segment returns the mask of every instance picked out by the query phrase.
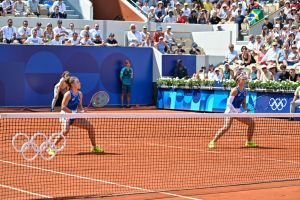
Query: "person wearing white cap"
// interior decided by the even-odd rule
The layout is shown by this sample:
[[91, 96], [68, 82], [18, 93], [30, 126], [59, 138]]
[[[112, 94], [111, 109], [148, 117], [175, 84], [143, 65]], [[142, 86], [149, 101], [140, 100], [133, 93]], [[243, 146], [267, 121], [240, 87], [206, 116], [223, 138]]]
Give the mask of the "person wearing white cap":
[[148, 13], [148, 21], [151, 22], [155, 22], [155, 8], [152, 6], [151, 6]]
[[165, 10], [163, 6], [164, 5], [162, 1], [158, 1], [157, 6], [155, 10], [155, 22], [163, 22], [163, 20], [165, 16], [166, 15]]
[[[226, 114], [231, 113], [242, 113], [241, 106], [247, 112], [251, 111], [247, 108], [246, 101], [247, 92], [245, 86], [247, 79], [248, 78], [241, 74], [236, 76], [235, 80], [237, 84], [237, 86], [232, 89], [229, 96], [227, 100], [227, 106], [225, 112]], [[222, 128], [218, 130], [213, 139], [209, 142], [208, 147], [208, 148], [212, 149], [216, 148], [216, 142], [228, 131], [232, 124], [234, 120], [235, 120], [239, 121], [248, 126], [247, 133], [247, 139], [245, 145], [245, 147], [250, 147], [250, 148], [259, 146], [252, 140], [253, 137], [255, 124], [252, 118], [238, 118], [226, 117], [224, 120], [224, 124]]]
[[133, 47], [140, 46], [140, 45], [142, 41], [142, 34], [141, 36], [140, 32], [136, 31], [136, 27], [135, 24], [131, 24], [130, 27], [131, 30], [127, 32], [128, 46]]
[[260, 78], [260, 72], [257, 68], [256, 64], [251, 64], [250, 67], [251, 67], [250, 71], [251, 69], [250, 73], [249, 78], [250, 76], [250, 80], [259, 80]]
[[220, 83], [223, 79], [223, 75], [218, 67], [216, 69], [215, 67], [214, 74], [214, 81], [219, 81]]
[[266, 65], [262, 65], [261, 68], [261, 73], [259, 79], [260, 81], [267, 82], [267, 81], [274, 80], [272, 73], [269, 71]]
[[164, 40], [168, 45], [170, 49], [171, 51], [172, 49], [172, 47], [177, 45], [176, 44], [176, 43], [174, 35], [171, 30], [172, 28], [171, 26], [167, 26], [167, 29], [165, 33], [164, 34]]
[[160, 36], [158, 42], [155, 43], [155, 47], [163, 54], [164, 54], [169, 51], [169, 49], [168, 44], [164, 41], [164, 37]]
[[182, 15], [185, 19], [186, 21], [188, 17], [191, 13], [191, 9], [189, 8], [188, 7], [189, 4], [188, 3], [184, 3], [184, 7], [182, 8], [183, 14]]
[[299, 55], [297, 45], [296, 46], [295, 44], [291, 46], [291, 50], [289, 54], [288, 53], [287, 64], [289, 65], [293, 65], [299, 62], [299, 58], [300, 60]]
[[272, 48], [269, 49], [262, 59], [261, 62], [265, 62], [270, 63], [270, 62], [272, 63], [276, 63], [277, 59], [277, 55], [279, 54], [279, 49], [277, 47], [277, 42], [273, 42], [272, 44]]

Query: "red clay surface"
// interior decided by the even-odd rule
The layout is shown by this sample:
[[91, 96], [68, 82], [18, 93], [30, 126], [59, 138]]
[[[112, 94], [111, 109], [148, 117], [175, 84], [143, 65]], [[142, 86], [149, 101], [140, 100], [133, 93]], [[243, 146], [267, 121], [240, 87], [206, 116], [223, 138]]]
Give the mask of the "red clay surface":
[[[2, 137], [0, 141], [0, 199], [37, 199], [45, 197], [68, 197], [72, 199], [86, 195], [99, 195], [137, 193], [142, 193], [159, 190], [172, 190], [167, 192], [107, 197], [107, 199], [129, 199], [133, 200], [160, 199], [170, 200], [181, 199], [197, 199], [210, 200], [214, 199], [231, 200], [244, 199], [242, 200], [265, 199], [298, 200], [300, 196], [300, 181], [295, 181], [209, 189], [195, 189], [199, 188], [235, 184], [247, 184], [265, 181], [300, 179], [300, 147], [299, 122], [292, 122], [281, 119], [256, 119], [255, 141], [262, 147], [254, 149], [243, 148], [246, 128], [236, 121], [230, 130], [218, 143], [217, 150], [207, 150], [207, 143], [213, 136], [215, 132], [223, 123], [223, 119], [208, 119], [204, 120], [192, 119], [185, 120], [179, 119], [112, 119], [99, 120], [90, 119], [97, 133], [97, 142], [103, 146], [107, 153], [100, 155], [88, 154], [90, 144], [87, 133], [83, 130], [73, 126], [68, 136], [68, 142], [66, 148], [51, 161], [44, 161], [39, 158], [31, 162], [26, 161], [12, 148], [11, 139], [15, 133], [22, 132], [32, 136], [32, 133], [42, 132], [48, 136], [52, 133], [59, 132], [61, 128], [57, 119], [13, 120], [1, 119], [1, 131]], [[123, 110], [115, 109], [104, 109], [97, 112], [115, 112], [150, 113], [167, 112], [177, 114], [173, 111], [137, 108]], [[20, 110], [9, 109], [3, 112], [20, 112]], [[41, 110], [33, 109], [34, 113]]]

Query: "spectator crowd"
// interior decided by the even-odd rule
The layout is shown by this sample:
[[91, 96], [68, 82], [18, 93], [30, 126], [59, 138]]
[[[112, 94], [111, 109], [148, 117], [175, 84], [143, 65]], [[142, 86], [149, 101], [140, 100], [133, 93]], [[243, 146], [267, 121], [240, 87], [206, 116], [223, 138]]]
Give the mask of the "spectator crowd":
[[5, 16], [10, 14], [16, 17], [22, 16], [25, 17], [30, 16], [34, 16], [38, 17], [43, 13], [49, 17], [52, 18], [67, 18], [66, 7], [65, 3], [61, 0], [25, 0], [27, 1], [21, 0], [0, 0], [0, 15]]
[[30, 28], [27, 20], [24, 20], [21, 27], [14, 27], [12, 18], [7, 20], [7, 25], [1, 28], [0, 32], [2, 36], [2, 42], [6, 44], [19, 44], [42, 45], [72, 45], [95, 46], [118, 46], [118, 43], [113, 33], [109, 34], [108, 38], [104, 39], [101, 31], [99, 27], [99, 24], [95, 24], [91, 30], [90, 26], [86, 25], [83, 28], [83, 30], [77, 32], [74, 23], [70, 23], [68, 28], [64, 28], [62, 20], [58, 20], [55, 27], [50, 23], [46, 24], [46, 28], [44, 29], [42, 28], [42, 24], [38, 22], [34, 28]]

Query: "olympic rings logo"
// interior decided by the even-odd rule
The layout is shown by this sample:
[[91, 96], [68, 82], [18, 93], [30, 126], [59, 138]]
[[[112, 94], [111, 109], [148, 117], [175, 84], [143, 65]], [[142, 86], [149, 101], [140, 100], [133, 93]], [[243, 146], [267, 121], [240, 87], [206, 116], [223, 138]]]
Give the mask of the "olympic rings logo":
[[269, 105], [273, 111], [277, 110], [279, 111], [283, 110], [283, 108], [287, 105], [287, 101], [286, 98], [279, 98], [273, 99], [275, 98], [270, 98], [269, 103]]
[[[45, 134], [41, 133], [36, 133], [30, 138], [27, 134], [23, 133], [18, 133], [13, 137], [12, 141], [12, 145], [15, 151], [21, 154], [24, 159], [28, 161], [32, 161], [34, 160], [40, 155], [42, 159], [46, 160], [50, 160], [54, 158], [57, 154], [58, 153], [63, 150], [66, 144], [66, 140], [65, 136], [61, 133], [55, 133], [51, 135], [49, 139], [47, 138]], [[59, 148], [58, 146], [54, 144], [54, 140], [58, 138], [62, 138], [62, 144]], [[47, 153], [48, 149], [52, 149], [55, 153], [51, 155]], [[37, 142], [37, 140], [42, 140], [42, 141], [39, 145]], [[19, 141], [23, 141], [20, 146], [19, 144], [18, 146]]]

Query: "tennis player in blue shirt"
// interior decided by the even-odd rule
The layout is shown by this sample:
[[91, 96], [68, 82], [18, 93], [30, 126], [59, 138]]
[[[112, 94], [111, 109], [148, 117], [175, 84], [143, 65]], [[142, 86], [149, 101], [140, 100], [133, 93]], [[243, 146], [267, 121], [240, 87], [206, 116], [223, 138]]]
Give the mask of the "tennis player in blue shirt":
[[133, 70], [131, 66], [131, 63], [127, 58], [124, 63], [124, 67], [121, 70], [120, 75], [120, 79], [122, 83], [122, 87], [121, 104], [123, 108], [124, 106], [124, 98], [126, 95], [127, 99], [127, 108], [131, 107], [130, 106], [131, 96], [131, 88], [133, 80]]
[[[77, 113], [78, 111], [83, 112], [84, 112], [84, 110], [82, 104], [83, 95], [81, 91], [80, 92], [81, 87], [80, 80], [76, 77], [70, 77], [67, 81], [68, 84], [70, 89], [69, 91], [65, 93], [62, 103], [61, 108], [61, 113]], [[87, 131], [92, 145], [91, 150], [91, 152], [96, 153], [101, 153], [105, 151], [100, 147], [96, 145], [95, 136], [95, 131], [92, 124], [86, 119], [82, 118], [75, 119], [61, 118], [60, 120], [62, 128], [62, 133], [65, 137], [67, 135], [70, 129], [70, 126], [73, 125], [86, 130]], [[50, 155], [54, 155], [56, 154], [55, 150], [54, 150], [50, 148], [48, 150], [48, 154]], [[62, 138], [56, 138], [55, 137], [54, 142], [55, 145], [59, 143]]]
[[[231, 91], [227, 101], [227, 107], [225, 111], [225, 114], [230, 113], [242, 113], [241, 107], [242, 105], [244, 109], [247, 113], [249, 110], [246, 106], [246, 99], [247, 93], [245, 90], [245, 85], [247, 78], [245, 75], [241, 74], [236, 77], [237, 87], [233, 88]], [[225, 132], [231, 127], [234, 118], [235, 119], [239, 121], [248, 126], [247, 135], [247, 140], [245, 144], [246, 147], [257, 147], [257, 144], [254, 143], [252, 139], [254, 131], [255, 124], [252, 118], [236, 118], [226, 117], [224, 121], [224, 126], [220, 129], [219, 129], [214, 138], [209, 144], [208, 147], [211, 149], [216, 147], [216, 143]]]

